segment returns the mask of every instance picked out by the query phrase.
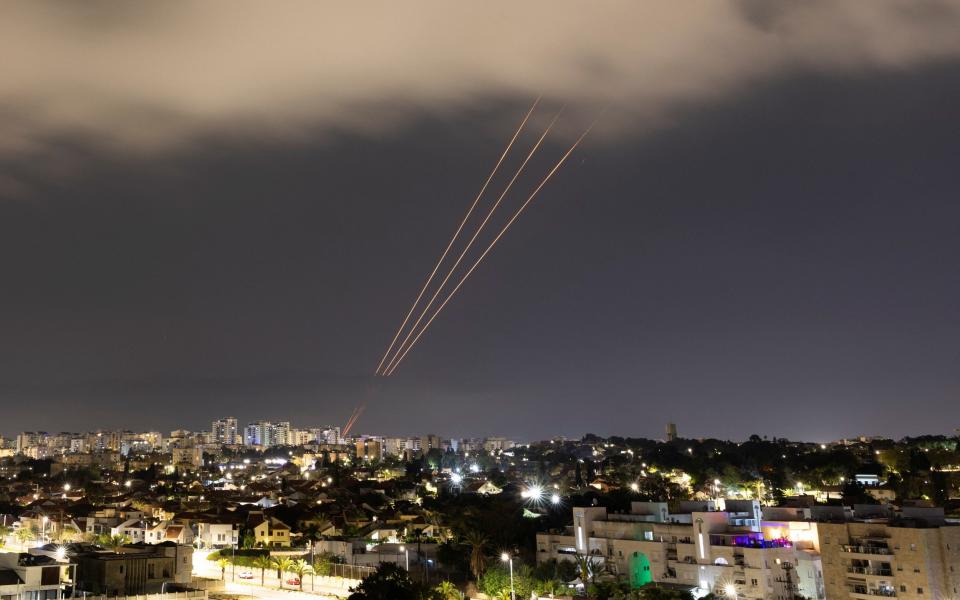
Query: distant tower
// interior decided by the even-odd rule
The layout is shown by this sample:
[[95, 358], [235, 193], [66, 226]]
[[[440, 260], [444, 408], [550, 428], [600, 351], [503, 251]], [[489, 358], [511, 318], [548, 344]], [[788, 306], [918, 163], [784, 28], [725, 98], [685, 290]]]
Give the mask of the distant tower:
[[666, 431], [667, 441], [672, 441], [676, 440], [678, 436], [677, 431], [677, 427], [675, 423], [667, 423], [666, 427]]

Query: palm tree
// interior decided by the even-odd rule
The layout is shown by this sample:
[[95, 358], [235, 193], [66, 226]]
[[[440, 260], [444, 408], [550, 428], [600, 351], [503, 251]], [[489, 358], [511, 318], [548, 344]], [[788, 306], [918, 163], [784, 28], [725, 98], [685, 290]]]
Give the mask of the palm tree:
[[261, 569], [261, 587], [265, 586], [265, 570], [273, 567], [273, 562], [269, 556], [264, 555], [255, 557], [253, 563], [253, 567]]
[[283, 573], [289, 571], [293, 563], [293, 562], [290, 558], [283, 556], [273, 557], [273, 565], [277, 570], [280, 588], [283, 589]]
[[435, 587], [436, 594], [443, 600], [460, 600], [461, 596], [460, 591], [455, 584], [449, 581], [444, 581]]
[[302, 593], [303, 590], [303, 579], [305, 575], [313, 574], [313, 568], [308, 562], [302, 559], [299, 559], [292, 562], [289, 568], [289, 571], [297, 575], [299, 583], [299, 588]]
[[221, 581], [224, 581], [225, 577], [225, 571], [227, 566], [230, 565], [230, 558], [222, 557], [216, 560], [217, 564], [221, 569]]
[[131, 539], [126, 535], [105, 535], [99, 544], [106, 547], [115, 553], [119, 553], [121, 548], [125, 545], [131, 543]]
[[479, 580], [486, 568], [486, 558], [485, 549], [489, 540], [481, 530], [473, 529], [465, 533], [464, 540], [467, 545], [471, 546], [470, 563], [470, 569], [476, 580]]
[[575, 555], [575, 561], [577, 565], [581, 581], [585, 584], [589, 582], [594, 584], [601, 569], [602, 558], [595, 555], [587, 555], [579, 553]]
[[35, 537], [34, 533], [32, 528], [26, 527], [21, 527], [15, 531], [15, 536], [21, 545], [25, 545], [29, 541]]

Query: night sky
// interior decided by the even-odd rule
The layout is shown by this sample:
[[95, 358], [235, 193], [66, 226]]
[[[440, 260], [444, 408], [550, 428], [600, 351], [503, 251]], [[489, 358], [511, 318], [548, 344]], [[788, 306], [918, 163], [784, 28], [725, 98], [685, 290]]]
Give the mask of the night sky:
[[[960, 43], [941, 31], [960, 24], [955, 2], [912, 2], [930, 12], [888, 19], [860, 43], [812, 52], [822, 39], [803, 35], [806, 19], [830, 19], [832, 3], [783, 26], [749, 2], [725, 4], [745, 31], [758, 30], [772, 47], [790, 46], [774, 59], [723, 27], [693, 48], [678, 50], [679, 41], [703, 30], [681, 30], [656, 61], [659, 66], [703, 64], [700, 74], [721, 71], [696, 88], [652, 68], [630, 70], [630, 56], [617, 63], [628, 38], [593, 28], [561, 60], [579, 53], [577, 67], [536, 73], [532, 50], [562, 42], [574, 15], [550, 22], [551, 33], [486, 53], [469, 34], [446, 35], [424, 50], [381, 87], [384, 73], [363, 68], [349, 94], [338, 84], [279, 87], [231, 105], [241, 75], [265, 74], [289, 56], [269, 56], [234, 73], [177, 61], [144, 61], [159, 79], [154, 87], [120, 45], [155, 26], [108, 3], [92, 3], [88, 14], [50, 2], [43, 11], [14, 1], [0, 20], [0, 70], [16, 66], [0, 92], [0, 246], [0, 431], [207, 428], [214, 417], [289, 420], [302, 427], [344, 423], [356, 403], [368, 405], [356, 431], [375, 434], [506, 435], [521, 439], [592, 433], [662, 437], [665, 422], [676, 421], [682, 435], [741, 439], [754, 433], [822, 441], [853, 435], [952, 433], [960, 424]], [[522, 139], [525, 151], [552, 113], [568, 102], [563, 124], [509, 200], [513, 208], [582, 128], [606, 106], [601, 123], [504, 238], [390, 379], [372, 373], [410, 303], [516, 125], [540, 90], [546, 97], [536, 121]], [[299, 56], [307, 64], [391, 61], [397, 45], [365, 45], [375, 26], [340, 57]], [[79, 56], [72, 69], [56, 65], [65, 41], [86, 36], [106, 54]], [[191, 84], [166, 74], [188, 69], [223, 96], [167, 93]], [[198, 20], [189, 25], [191, 39], [223, 40]], [[490, 76], [490, 66], [514, 64], [512, 52], [525, 53], [507, 77]], [[619, 13], [606, 3], [598, 16], [615, 28]], [[173, 15], [164, 27], [182, 32], [187, 16]], [[264, 25], [263, 46], [287, 32]], [[731, 59], [709, 58], [712, 43]], [[145, 57], [163, 53], [145, 44]]]

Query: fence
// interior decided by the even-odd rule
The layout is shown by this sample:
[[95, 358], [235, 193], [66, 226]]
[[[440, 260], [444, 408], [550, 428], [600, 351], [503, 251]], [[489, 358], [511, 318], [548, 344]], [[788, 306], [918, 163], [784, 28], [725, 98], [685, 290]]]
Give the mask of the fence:
[[348, 579], [360, 580], [365, 578], [377, 571], [375, 567], [346, 564], [329, 563], [329, 572], [324, 574], [333, 577], [338, 577]]
[[195, 590], [193, 591], [135, 595], [121, 596], [90, 595], [78, 592], [75, 598], [83, 598], [83, 600], [208, 600], [208, 592], [204, 590]]

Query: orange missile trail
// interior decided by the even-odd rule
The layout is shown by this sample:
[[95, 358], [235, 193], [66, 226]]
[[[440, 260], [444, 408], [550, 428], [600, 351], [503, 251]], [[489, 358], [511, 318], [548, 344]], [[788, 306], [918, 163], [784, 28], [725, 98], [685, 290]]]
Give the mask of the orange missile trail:
[[412, 341], [394, 362], [392, 367], [386, 372], [386, 376], [391, 376], [396, 369], [423, 334], [476, 268], [536, 196], [544, 186], [564, 163], [581, 142], [589, 133], [597, 122], [595, 120], [574, 143], [544, 178], [520, 207], [479, 257], [442, 302], [430, 318], [419, 331]]
[[436, 264], [402, 322], [376, 369], [375, 374], [380, 374], [385, 361], [393, 349], [399, 337], [408, 323], [411, 316], [421, 300], [441, 265], [461, 232], [485, 191], [531, 116], [541, 100], [542, 96], [536, 99], [524, 117], [484, 183]]
[[530, 160], [537, 151], [563, 112], [563, 108], [561, 108], [532, 148], [499, 197], [489, 210], [486, 216], [472, 236], [442, 281], [397, 349], [393, 357], [384, 368], [384, 372], [392, 372], [392, 367], [400, 355], [403, 349], [427, 314], [463, 259], [487, 224]]
[[353, 426], [357, 421], [365, 409], [365, 404], [361, 404], [355, 407], [351, 416], [342, 430], [340, 437], [345, 438]]

